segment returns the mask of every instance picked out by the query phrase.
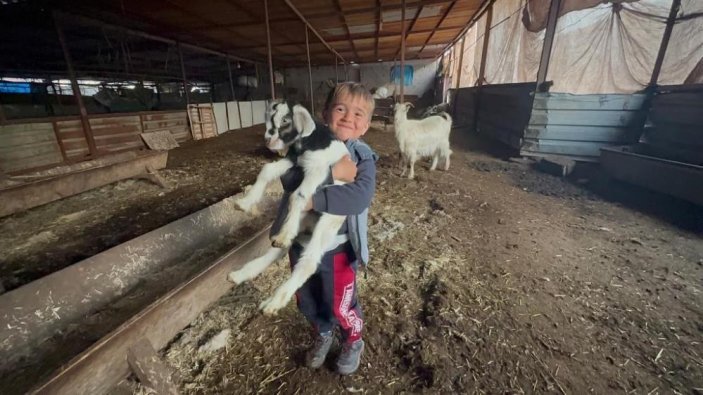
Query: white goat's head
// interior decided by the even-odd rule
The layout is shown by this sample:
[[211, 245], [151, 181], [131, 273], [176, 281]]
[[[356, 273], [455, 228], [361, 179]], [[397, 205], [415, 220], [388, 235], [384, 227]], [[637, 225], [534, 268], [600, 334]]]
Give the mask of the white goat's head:
[[394, 113], [397, 114], [401, 113], [406, 114], [410, 108], [415, 106], [411, 103], [409, 102], [405, 102], [403, 103], [396, 103], [394, 106]]
[[297, 104], [292, 106], [287, 102], [283, 100], [275, 100], [268, 103], [267, 108], [265, 121], [266, 125], [265, 139], [267, 148], [272, 151], [280, 151], [285, 149], [299, 139], [309, 136], [315, 129], [315, 123], [309, 112], [301, 105]]

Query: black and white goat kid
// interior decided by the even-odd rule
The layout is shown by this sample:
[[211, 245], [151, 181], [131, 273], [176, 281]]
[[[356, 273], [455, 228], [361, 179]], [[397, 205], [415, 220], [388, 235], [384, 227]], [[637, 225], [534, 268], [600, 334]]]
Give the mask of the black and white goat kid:
[[308, 111], [301, 105], [290, 105], [284, 101], [273, 101], [267, 106], [265, 139], [267, 147], [273, 151], [287, 148], [288, 152], [286, 157], [276, 162], [266, 164], [259, 174], [256, 181], [235, 204], [242, 210], [250, 212], [263, 196], [266, 186], [272, 181], [276, 180], [296, 164], [302, 167], [305, 177], [300, 185], [290, 196], [287, 216], [278, 234], [272, 237], [272, 247], [264, 255], [249, 262], [240, 269], [230, 273], [228, 279], [237, 284], [253, 279], [270, 265], [284, 255], [301, 229], [301, 225], [304, 221], [306, 226], [314, 226], [309, 243], [302, 253], [289, 279], [280, 286], [271, 297], [261, 303], [260, 308], [266, 314], [273, 314], [286, 305], [295, 293], [315, 271], [324, 253], [334, 240], [337, 232], [345, 220], [344, 216], [322, 213], [316, 224], [310, 225], [310, 221], [303, 220], [317, 217], [302, 210], [318, 187], [327, 179], [332, 165], [349, 153], [344, 143], [336, 138], [326, 126], [316, 124]]

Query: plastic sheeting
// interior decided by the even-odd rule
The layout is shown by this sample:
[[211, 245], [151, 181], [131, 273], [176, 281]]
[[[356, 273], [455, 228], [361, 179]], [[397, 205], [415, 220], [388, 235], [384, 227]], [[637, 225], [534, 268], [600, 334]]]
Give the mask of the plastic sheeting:
[[[555, 83], [549, 91], [583, 94], [606, 93], [631, 93], [641, 91], [650, 81], [671, 6], [672, 0], [629, 0], [604, 3], [599, 0], [563, 0], [552, 50], [547, 79]], [[543, 43], [550, 0], [498, 0], [494, 5], [486, 63], [485, 83], [494, 84], [527, 82], [536, 80]], [[663, 85], [703, 82], [703, 17], [695, 16], [703, 12], [703, 0], [683, 0], [671, 37], [658, 82]], [[486, 14], [466, 32], [460, 84], [461, 88], [477, 85], [486, 19]], [[462, 47], [459, 40], [449, 54], [448, 70], [452, 89], [456, 86], [458, 59], [452, 56]]]

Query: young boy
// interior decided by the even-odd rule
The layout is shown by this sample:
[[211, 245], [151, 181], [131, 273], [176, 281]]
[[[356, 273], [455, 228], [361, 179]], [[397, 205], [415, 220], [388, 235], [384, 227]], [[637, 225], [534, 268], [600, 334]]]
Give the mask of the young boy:
[[[327, 183], [314, 194], [306, 209], [315, 211], [307, 214], [325, 213], [348, 216], [334, 243], [325, 253], [316, 272], [296, 293], [298, 308], [315, 329], [315, 344], [306, 357], [306, 365], [315, 369], [322, 366], [333, 342], [333, 330], [338, 326], [342, 335], [343, 347], [337, 362], [337, 371], [345, 376], [357, 371], [364, 346], [361, 336], [363, 327], [363, 317], [356, 290], [356, 273], [360, 262], [367, 265], [369, 258], [367, 235], [367, 213], [375, 191], [376, 161], [379, 157], [360, 139], [368, 130], [374, 107], [373, 97], [362, 84], [347, 82], [338, 84], [328, 97], [323, 114], [326, 123], [335, 136], [346, 144], [350, 154], [333, 166]], [[285, 192], [271, 234], [276, 234], [284, 218], [289, 195], [298, 187], [303, 177], [302, 168], [294, 167], [281, 178]], [[297, 237], [290, 250], [291, 266], [295, 266], [310, 235], [302, 234]], [[333, 185], [333, 180], [348, 182], [343, 185]]]

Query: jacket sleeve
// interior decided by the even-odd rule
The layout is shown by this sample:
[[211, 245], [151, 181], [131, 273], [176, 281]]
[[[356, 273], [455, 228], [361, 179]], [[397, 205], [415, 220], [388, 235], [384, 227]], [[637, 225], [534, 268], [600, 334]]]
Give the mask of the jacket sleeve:
[[296, 165], [288, 170], [280, 179], [285, 192], [293, 192], [299, 187], [302, 182], [304, 174], [302, 168]]
[[375, 186], [376, 170], [374, 157], [360, 160], [357, 164], [357, 175], [354, 182], [341, 185], [331, 185], [317, 191], [313, 196], [313, 210], [320, 212], [345, 216], [361, 214], [365, 209], [369, 207], [375, 192]]

